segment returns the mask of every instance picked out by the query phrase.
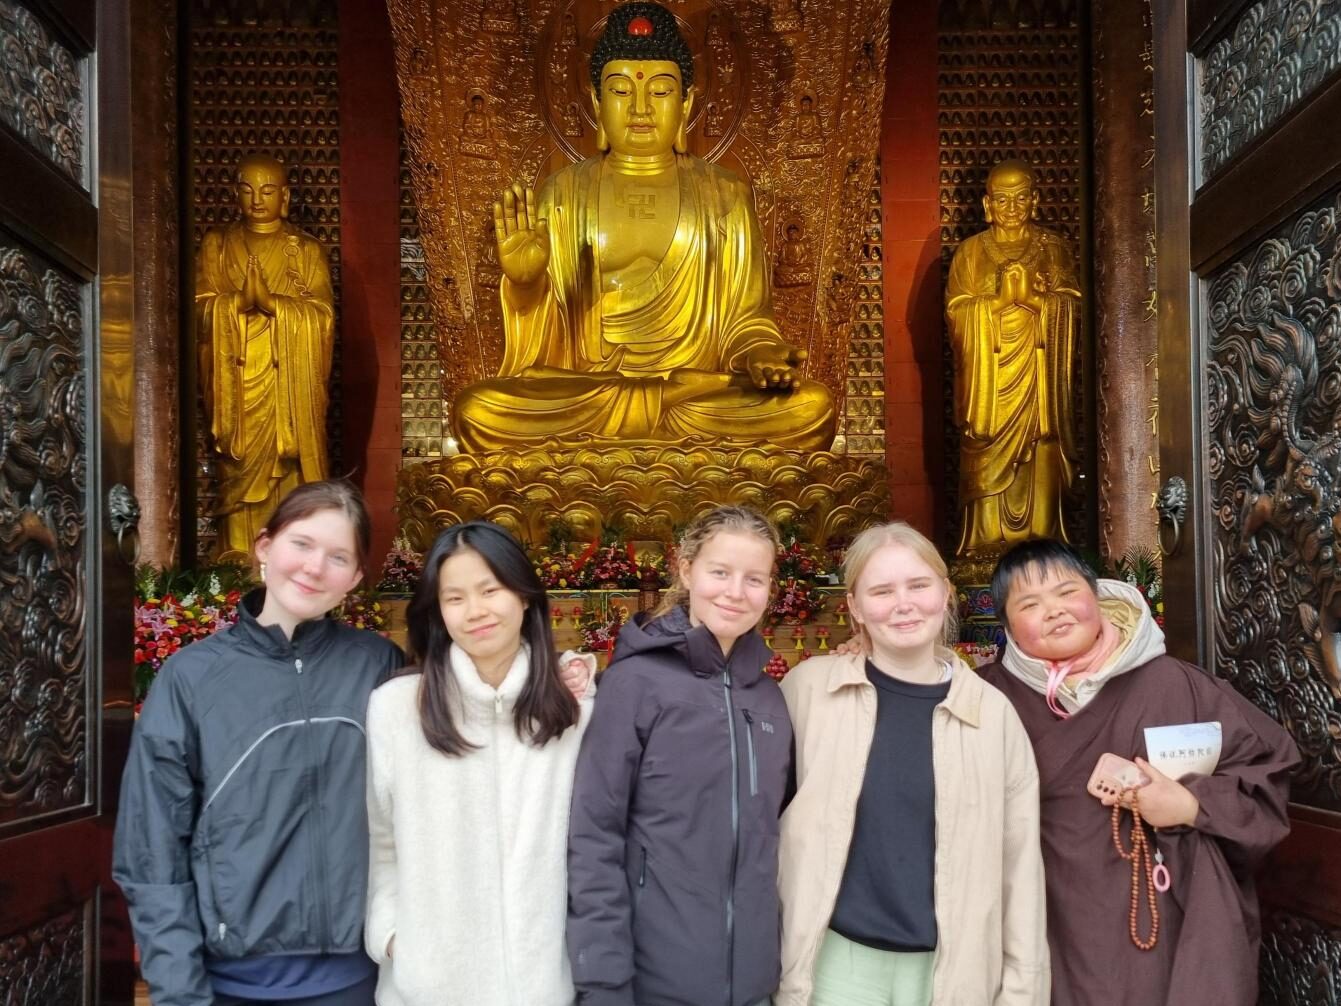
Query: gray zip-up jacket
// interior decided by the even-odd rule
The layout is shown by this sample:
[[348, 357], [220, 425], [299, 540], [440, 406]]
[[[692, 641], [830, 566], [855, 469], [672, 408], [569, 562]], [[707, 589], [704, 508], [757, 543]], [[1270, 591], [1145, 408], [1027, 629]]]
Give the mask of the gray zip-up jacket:
[[728, 660], [705, 627], [692, 628], [682, 608], [650, 623], [629, 622], [620, 633], [614, 660], [604, 675], [578, 760], [570, 821], [568, 947], [580, 1003], [621, 1006], [744, 1006], [768, 997], [778, 985], [780, 969], [778, 870], [779, 816], [789, 776], [792, 730], [778, 684], [763, 673], [771, 651], [756, 632], [737, 640]]
[[211, 1006], [215, 998], [205, 968], [205, 957], [232, 959], [276, 954], [341, 953], [361, 950], [369, 848], [364, 793], [365, 715], [371, 690], [404, 662], [399, 648], [381, 636], [324, 618], [299, 625], [290, 641], [278, 627], [257, 624], [263, 590], [243, 599], [237, 623], [172, 655], [158, 674], [136, 723], [125, 773], [115, 834], [113, 875], [128, 900], [143, 972], [154, 1006]]

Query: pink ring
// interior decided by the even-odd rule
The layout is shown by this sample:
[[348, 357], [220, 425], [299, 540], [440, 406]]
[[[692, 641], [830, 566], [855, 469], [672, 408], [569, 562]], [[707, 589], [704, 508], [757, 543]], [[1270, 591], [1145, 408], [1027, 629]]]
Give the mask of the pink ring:
[[1171, 886], [1171, 877], [1168, 870], [1164, 864], [1160, 863], [1153, 868], [1152, 875], [1152, 881], [1156, 891], [1163, 893], [1168, 891]]

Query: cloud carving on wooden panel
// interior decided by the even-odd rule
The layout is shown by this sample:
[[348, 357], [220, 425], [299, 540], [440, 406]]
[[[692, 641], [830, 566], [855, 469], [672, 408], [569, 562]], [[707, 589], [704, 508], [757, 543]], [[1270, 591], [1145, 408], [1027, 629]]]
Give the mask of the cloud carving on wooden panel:
[[76, 282], [20, 249], [0, 244], [0, 826], [43, 812], [82, 804], [86, 796], [87, 723], [85, 503], [87, 473], [85, 374], [83, 354], [83, 300]]
[[1202, 64], [1201, 85], [1202, 173], [1205, 180], [1213, 176], [1257, 137], [1269, 129], [1341, 65], [1341, 0], [1297, 0], [1293, 3], [1265, 0], [1248, 7], [1210, 50]]
[[1207, 464], [1214, 570], [1216, 671], [1291, 730], [1307, 760], [1298, 784], [1324, 805], [1341, 808], [1341, 662], [1338, 658], [1341, 624], [1341, 301], [1341, 245], [1338, 233], [1341, 197], [1334, 193], [1282, 225], [1214, 276], [1208, 288], [1208, 356], [1205, 372]]

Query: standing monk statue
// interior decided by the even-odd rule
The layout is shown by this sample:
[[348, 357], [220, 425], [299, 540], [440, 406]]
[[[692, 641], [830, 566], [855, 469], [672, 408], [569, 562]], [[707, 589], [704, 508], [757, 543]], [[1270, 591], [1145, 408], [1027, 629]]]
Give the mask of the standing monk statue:
[[955, 415], [961, 434], [959, 493], [962, 527], [957, 554], [965, 559], [996, 556], [1012, 543], [1035, 537], [1063, 537], [1061, 510], [1077, 464], [1073, 404], [1080, 291], [1072, 259], [1061, 237], [1030, 222], [1038, 201], [1030, 166], [1012, 159], [996, 165], [989, 174], [983, 205], [989, 229], [962, 242], [953, 258], [947, 288], [947, 313], [955, 362]]
[[216, 559], [248, 556], [253, 540], [282, 496], [297, 485], [327, 477], [326, 415], [333, 343], [333, 294], [325, 252], [318, 242], [287, 221], [290, 196], [284, 165], [270, 157], [253, 153], [238, 166], [237, 193], [243, 221], [206, 232], [198, 255], [195, 298], [200, 377], [219, 489], [216, 517], [220, 523]]
[[784, 341], [772, 313], [768, 258], [748, 186], [733, 173], [686, 153], [685, 131], [694, 99], [692, 56], [671, 13], [659, 4], [635, 2], [614, 9], [590, 59], [599, 154], [551, 174], [538, 193], [516, 184], [494, 205], [505, 343], [500, 375], [464, 388], [452, 411], [456, 436], [466, 450], [476, 452], [540, 443], [546, 439], [677, 442], [695, 438], [721, 443], [773, 445], [784, 449], [826, 450], [833, 439], [835, 418], [828, 389], [800, 374], [807, 352]]

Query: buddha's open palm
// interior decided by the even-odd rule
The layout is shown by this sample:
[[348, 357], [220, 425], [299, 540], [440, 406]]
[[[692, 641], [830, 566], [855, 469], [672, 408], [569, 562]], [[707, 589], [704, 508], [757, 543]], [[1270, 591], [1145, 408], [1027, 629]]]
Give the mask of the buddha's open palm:
[[537, 282], [545, 273], [550, 257], [550, 238], [547, 220], [536, 215], [534, 189], [515, 184], [509, 189], [505, 189], [501, 200], [494, 203], [493, 210], [500, 268], [510, 281], [521, 286], [528, 286]]

